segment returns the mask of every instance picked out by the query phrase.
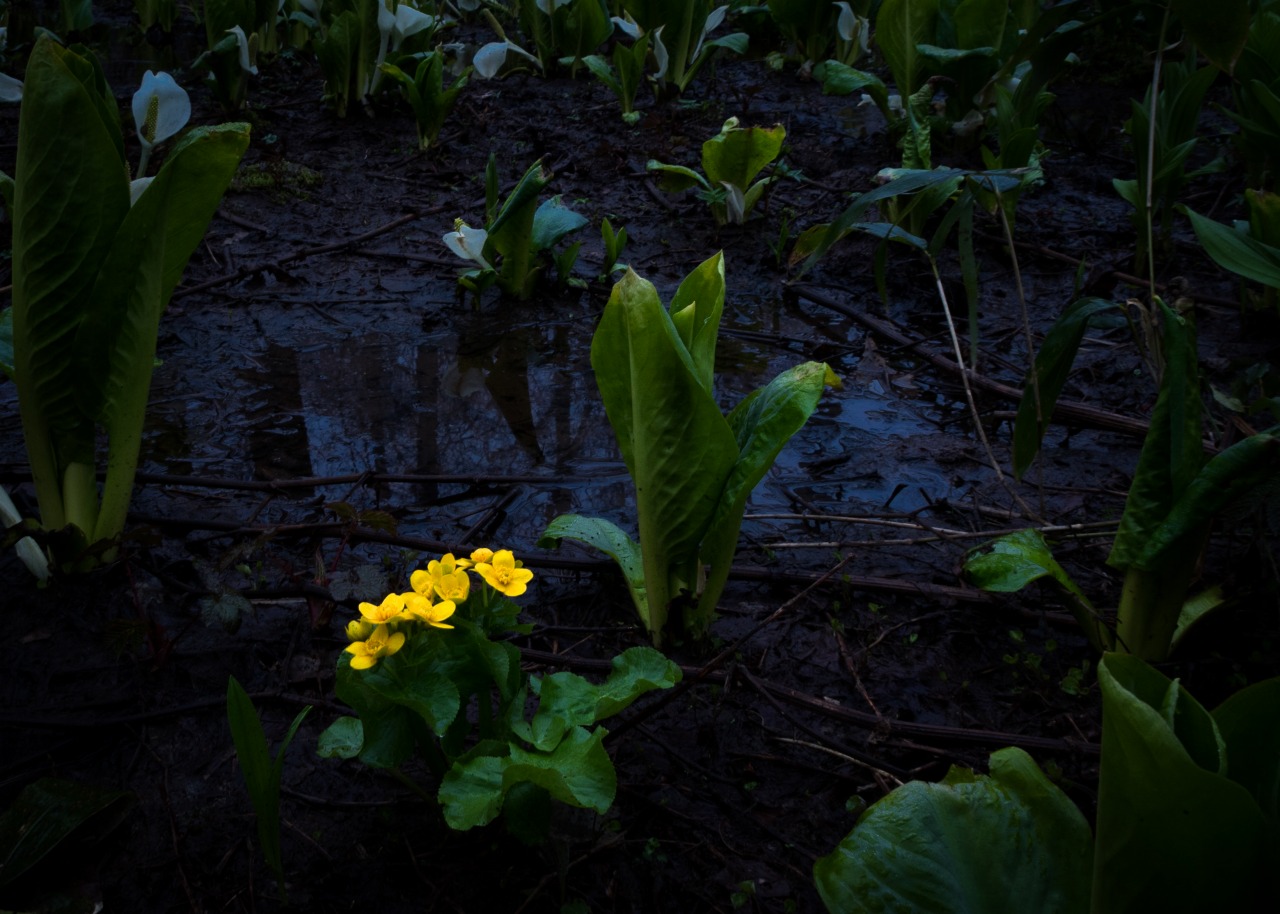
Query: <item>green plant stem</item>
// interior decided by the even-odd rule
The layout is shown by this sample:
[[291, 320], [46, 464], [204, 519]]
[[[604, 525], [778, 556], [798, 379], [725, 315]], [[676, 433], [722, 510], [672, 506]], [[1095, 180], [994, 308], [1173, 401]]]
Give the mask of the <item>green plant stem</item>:
[[77, 526], [91, 541], [95, 532], [99, 515], [99, 510], [95, 470], [92, 464], [73, 462], [67, 466], [64, 475], [62, 505], [66, 515], [58, 527], [68, 524]]
[[1170, 14], [1171, 4], [1166, 3], [1164, 10], [1153, 69], [1152, 87], [1148, 119], [1147, 160], [1145, 196], [1146, 248], [1151, 299], [1155, 299], [1154, 236], [1153, 222], [1154, 208], [1154, 187], [1155, 151], [1157, 128], [1157, 110], [1162, 72], [1163, 54]]
[[1149, 662], [1159, 662], [1167, 658], [1182, 606], [1196, 567], [1195, 561], [1201, 542], [1196, 539], [1194, 548], [1153, 570], [1130, 567], [1126, 573], [1118, 614], [1116, 637], [1116, 647]]

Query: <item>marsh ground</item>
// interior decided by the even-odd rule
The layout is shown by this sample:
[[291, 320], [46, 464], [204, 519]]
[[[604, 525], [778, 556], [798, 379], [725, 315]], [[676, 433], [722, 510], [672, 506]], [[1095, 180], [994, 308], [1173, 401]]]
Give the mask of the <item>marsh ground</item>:
[[[1042, 464], [1020, 483], [998, 478], [978, 438], [958, 375], [937, 365], [951, 354], [945, 313], [926, 262], [909, 249], [890, 251], [887, 303], [874, 288], [872, 240], [849, 239], [802, 280], [777, 255], [779, 240], [832, 217], [898, 155], [876, 112], [753, 59], [720, 62], [678, 102], [646, 105], [639, 125], [623, 125], [613, 97], [595, 80], [522, 74], [466, 87], [435, 150], [417, 154], [411, 118], [390, 100], [340, 121], [321, 105], [322, 80], [313, 60], [291, 54], [265, 64], [250, 88], [251, 149], [163, 322], [144, 457], [125, 560], [96, 574], [37, 591], [9, 553], [0, 558], [5, 608], [2, 799], [45, 774], [132, 793], [135, 805], [116, 827], [54, 859], [56, 888], [110, 911], [263, 911], [278, 907], [234, 756], [223, 704], [228, 673], [245, 683], [275, 741], [301, 706], [316, 707], [290, 749], [284, 773], [284, 856], [292, 907], [321, 911], [818, 911], [810, 869], [898, 779], [940, 777], [951, 763], [981, 768], [995, 747], [1025, 746], [1089, 814], [1096, 780], [1099, 705], [1090, 652], [1049, 589], [995, 599], [971, 589], [958, 574], [965, 552], [1001, 530], [1115, 520], [1141, 444], [1131, 422], [1058, 425], [1048, 433]], [[645, 641], [614, 569], [584, 551], [534, 548], [549, 519], [568, 510], [629, 521], [629, 485], [589, 372], [589, 338], [608, 293], [597, 226], [604, 216], [630, 233], [624, 259], [667, 295], [693, 266], [723, 248], [729, 287], [717, 382], [726, 407], [795, 361], [824, 359], [842, 378], [754, 496], [712, 645], [672, 645], [690, 683], [670, 702], [640, 702], [616, 722], [617, 803], [604, 819], [562, 809], [548, 845], [528, 849], [496, 827], [456, 834], [400, 783], [358, 765], [316, 758], [316, 735], [340, 713], [331, 672], [353, 609], [440, 551], [489, 544], [512, 547], [539, 576], [523, 605], [534, 632], [520, 640], [530, 669], [593, 672], [618, 651]], [[1044, 124], [1046, 182], [1018, 202], [1016, 253], [1036, 334], [1079, 293], [1129, 297], [1134, 231], [1109, 179], [1134, 173], [1120, 125], [1143, 80], [1140, 66], [1113, 81], [1085, 71], [1061, 85]], [[527, 302], [458, 299], [458, 265], [439, 240], [458, 216], [482, 222], [483, 170], [493, 152], [506, 187], [540, 157], [555, 175], [548, 189], [590, 219], [576, 273], [585, 288], [549, 289]], [[1227, 581], [1240, 602], [1169, 667], [1209, 706], [1240, 684], [1278, 673], [1274, 520], [1247, 513], [1209, 553], [1203, 578]], [[650, 158], [696, 166], [699, 146], [728, 119], [787, 126], [786, 163], [800, 178], [780, 180], [747, 226], [719, 228], [696, 198], [661, 194], [644, 168]], [[1180, 234], [1160, 274], [1197, 301], [1202, 358], [1224, 390], [1243, 366], [1277, 356], [1275, 326], [1234, 306], [1235, 287]], [[1014, 265], [994, 219], [979, 221], [981, 374], [1018, 387], [1026, 361]], [[1156, 392], [1123, 328], [1091, 334], [1066, 396], [1130, 421], [1149, 416]], [[126, 12], [109, 14], [107, 73], [125, 109], [140, 73], [171, 52], [129, 39]], [[1103, 566], [1109, 540], [1082, 529], [1061, 543], [1061, 558], [1102, 606], [1114, 603], [1118, 582]], [[14, 386], [0, 381], [0, 478], [29, 500]], [[1011, 401], [981, 390], [976, 401], [997, 459], [1007, 466]], [[1232, 171], [1191, 185], [1196, 208], [1228, 219], [1240, 179]], [[963, 337], [968, 332], [958, 265], [944, 255], [943, 284]], [[13, 170], [17, 114], [0, 109], [0, 169]], [[201, 124], [222, 119], [208, 91], [180, 67]], [[1241, 430], [1218, 408], [1213, 441], [1229, 443]], [[939, 149], [946, 164], [976, 166], [974, 149]], [[394, 519], [377, 531], [334, 504]]]

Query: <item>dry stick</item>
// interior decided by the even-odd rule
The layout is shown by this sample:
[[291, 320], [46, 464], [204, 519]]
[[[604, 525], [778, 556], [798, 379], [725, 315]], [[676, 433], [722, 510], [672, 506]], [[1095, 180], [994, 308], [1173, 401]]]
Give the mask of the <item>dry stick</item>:
[[[790, 292], [848, 317], [898, 345], [913, 350], [935, 367], [950, 373], [965, 374], [975, 387], [1015, 403], [1021, 400], [1022, 390], [964, 369], [946, 357], [919, 347], [920, 341], [911, 339], [890, 322], [856, 310], [836, 300], [810, 284], [799, 283], [788, 286]], [[1061, 399], [1056, 402], [1052, 418], [1061, 423], [1115, 432], [1145, 438], [1149, 428], [1148, 422], [1099, 409], [1088, 404]]]
[[196, 285], [179, 289], [174, 292], [172, 298], [176, 299], [182, 296], [202, 291], [242, 279], [259, 272], [275, 268], [282, 268], [285, 264], [323, 254], [336, 252], [361, 243], [424, 217], [444, 211], [442, 205], [402, 216], [374, 229], [348, 239], [310, 248], [299, 249], [275, 261], [265, 261], [242, 267], [232, 272]]
[[[1079, 752], [1096, 755], [1101, 750], [1097, 744], [1066, 739], [898, 720], [849, 708], [832, 699], [815, 697], [756, 677], [762, 688], [782, 700], [810, 711], [877, 732], [898, 736], [995, 746], [1017, 746], [1028, 749]], [[610, 731], [606, 740], [636, 725], [699, 682], [724, 687], [729, 679], [725, 671], [710, 672], [710, 667], [722, 658], [718, 656], [701, 668], [680, 666], [686, 677], [679, 685], [665, 692], [639, 714]], [[521, 653], [525, 660], [537, 663], [607, 673], [611, 668], [611, 660], [580, 657], [522, 648]]]
[[[188, 530], [203, 530], [229, 536], [257, 537], [316, 536], [349, 537], [350, 543], [363, 542], [376, 543], [423, 552], [456, 553], [464, 551], [459, 544], [398, 535], [358, 527], [353, 530], [348, 523], [339, 522], [269, 525], [242, 525], [237, 522], [129, 514], [131, 523]], [[922, 596], [972, 603], [987, 603], [992, 599], [990, 594], [976, 589], [873, 576], [843, 575], [839, 582], [854, 589]], [[734, 566], [730, 574], [731, 579], [770, 583], [815, 586], [825, 581], [831, 573], [786, 572], [757, 567]], [[578, 572], [607, 572], [617, 568], [613, 560], [605, 558], [596, 559], [532, 556], [523, 559], [527, 566]]]
[[736, 655], [739, 648], [747, 641], [784, 614], [819, 585], [838, 572], [851, 560], [852, 556], [846, 556], [829, 570], [781, 605], [772, 613], [722, 650], [693, 674], [649, 704], [639, 713], [629, 718], [608, 734], [606, 738], [615, 738], [643, 721], [671, 703], [704, 679], [727, 659]]
[[[1036, 428], [1041, 440], [1046, 429], [1039, 378], [1035, 363], [1035, 352], [1024, 285], [1019, 262], [1013, 242], [1012, 230], [998, 188], [996, 195], [1001, 222], [1013, 269], [1021, 316], [1028, 363], [1027, 372], [1030, 381], [1035, 408]], [[1042, 513], [1046, 511], [1044, 488], [1044, 468], [1042, 460], [1037, 460], [1038, 474], [1038, 488], [1040, 507]]]
[[970, 370], [964, 367], [962, 351], [946, 293], [934, 258], [930, 255], [929, 259], [939, 297], [943, 306], [943, 310], [956, 360], [961, 369], [960, 375], [967, 403], [970, 409], [976, 432], [1000, 484], [1019, 506], [1026, 516], [1044, 524], [1044, 519], [1037, 514], [1023, 499], [1009, 482], [1000, 466], [985, 430], [969, 379]]

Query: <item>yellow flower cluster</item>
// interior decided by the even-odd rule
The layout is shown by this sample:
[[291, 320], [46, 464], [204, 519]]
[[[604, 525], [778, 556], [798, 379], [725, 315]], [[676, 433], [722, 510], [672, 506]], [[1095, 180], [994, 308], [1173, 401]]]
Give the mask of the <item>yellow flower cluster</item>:
[[472, 552], [469, 558], [459, 559], [450, 553], [429, 562], [426, 569], [414, 571], [410, 578], [412, 592], [388, 594], [379, 606], [365, 601], [359, 604], [360, 618], [347, 624], [346, 633], [351, 642], [344, 650], [351, 655], [350, 666], [355, 669], [370, 669], [381, 659], [393, 655], [403, 647], [407, 637], [404, 631], [397, 630], [401, 625], [418, 623], [440, 629], [453, 629], [446, 621], [470, 595], [470, 570], [474, 571], [494, 590], [508, 597], [515, 597], [524, 593], [533, 575], [510, 551], [481, 548]]

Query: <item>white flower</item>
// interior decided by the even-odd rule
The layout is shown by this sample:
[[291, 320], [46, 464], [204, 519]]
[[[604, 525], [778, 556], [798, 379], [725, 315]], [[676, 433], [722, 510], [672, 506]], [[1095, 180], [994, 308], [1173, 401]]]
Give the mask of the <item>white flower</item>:
[[22, 101], [23, 84], [21, 81], [0, 72], [0, 102], [18, 102]]
[[149, 70], [144, 75], [140, 88], [132, 97], [132, 111], [139, 139], [145, 147], [149, 148], [173, 136], [185, 126], [191, 115], [191, 104], [188, 94], [176, 82], [171, 75], [165, 72], [155, 73]]
[[652, 48], [658, 68], [654, 75], [655, 78], [661, 82], [664, 78], [669, 65], [669, 54], [664, 44], [661, 39], [661, 33], [665, 28], [665, 24], [652, 31], [653, 41]]
[[553, 14], [554, 10], [566, 5], [571, 1], [569, 0], [535, 0], [536, 6], [549, 17]]
[[256, 56], [256, 43], [250, 41], [241, 26], [237, 25], [227, 31], [228, 34], [232, 34], [236, 36], [239, 52], [239, 58], [242, 69], [253, 75], [257, 75], [258, 69], [254, 60]]
[[154, 177], [145, 177], [136, 179], [130, 181], [130, 206], [135, 205], [154, 179]]
[[615, 16], [610, 18], [616, 27], [633, 40], [638, 39], [643, 34], [643, 30], [632, 18], [629, 13], [624, 13], [624, 17]]
[[397, 6], [391, 44], [392, 49], [398, 48], [404, 39], [432, 27], [435, 23], [434, 17], [402, 2]]
[[[17, 554], [27, 568], [42, 582], [49, 578], [49, 570], [47, 558], [37, 543], [30, 537], [24, 537], [14, 546]], [[0, 527], [7, 528], [21, 523], [21, 517], [5, 489], [0, 486]]]
[[472, 63], [475, 69], [475, 73], [481, 78], [488, 79], [496, 75], [505, 63], [508, 51], [514, 51], [537, 64], [537, 58], [509, 40], [489, 42], [480, 48], [474, 56]]
[[483, 249], [487, 240], [487, 232], [483, 229], [472, 228], [460, 219], [456, 219], [454, 231], [442, 235], [443, 243], [459, 258], [472, 261], [488, 271], [494, 269], [483, 255]]

